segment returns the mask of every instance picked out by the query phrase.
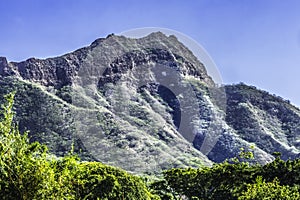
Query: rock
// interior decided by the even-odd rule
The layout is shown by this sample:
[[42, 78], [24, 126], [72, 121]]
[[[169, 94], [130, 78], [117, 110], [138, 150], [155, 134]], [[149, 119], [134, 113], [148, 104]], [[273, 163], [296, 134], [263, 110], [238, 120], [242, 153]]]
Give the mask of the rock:
[[4, 57], [0, 57], [0, 76], [3, 76], [12, 75], [13, 73], [11, 69], [8, 64], [7, 59]]

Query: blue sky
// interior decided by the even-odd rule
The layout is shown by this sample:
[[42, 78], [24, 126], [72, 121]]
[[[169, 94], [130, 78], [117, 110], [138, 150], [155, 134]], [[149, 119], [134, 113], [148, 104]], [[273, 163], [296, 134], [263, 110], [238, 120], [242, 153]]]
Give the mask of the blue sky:
[[119, 33], [130, 29], [144, 27], [162, 27], [176, 30], [190, 36], [205, 48], [216, 64], [225, 84], [243, 82], [282, 96], [300, 107], [300, 99], [299, 90], [300, 80], [299, 76], [300, 70], [300, 1], [260, 0], [209, 0], [171, 1], [155, 0], [151, 1], [133, 0], [116, 1], [82, 0], [0, 0], [0, 56], [5, 56], [10, 61], [19, 61], [32, 57], [43, 58], [63, 54], [84, 46], [88, 45], [97, 38], [106, 36], [111, 33]]

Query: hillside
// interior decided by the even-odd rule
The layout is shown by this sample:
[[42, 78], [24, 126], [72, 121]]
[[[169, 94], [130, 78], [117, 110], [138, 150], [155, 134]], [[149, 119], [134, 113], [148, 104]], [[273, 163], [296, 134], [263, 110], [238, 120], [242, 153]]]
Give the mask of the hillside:
[[30, 140], [47, 144], [51, 152], [59, 156], [67, 154], [74, 144], [75, 150], [83, 160], [95, 160], [136, 173], [151, 173], [174, 167], [196, 167], [222, 161], [237, 156], [241, 148], [252, 151], [255, 155], [256, 161], [263, 164], [269, 162], [273, 159], [272, 153], [276, 151], [281, 152], [284, 159], [298, 157], [300, 148], [299, 144], [300, 110], [281, 98], [247, 85], [241, 84], [218, 87], [207, 73], [205, 67], [193, 54], [190, 50], [177, 40], [176, 36], [167, 36], [158, 32], [139, 39], [133, 39], [122, 36], [110, 35], [106, 38], [97, 39], [91, 45], [59, 57], [44, 59], [31, 58], [22, 62], [9, 62], [4, 58], [0, 58], [0, 95], [16, 90], [15, 103], [16, 119], [22, 132], [28, 130]]

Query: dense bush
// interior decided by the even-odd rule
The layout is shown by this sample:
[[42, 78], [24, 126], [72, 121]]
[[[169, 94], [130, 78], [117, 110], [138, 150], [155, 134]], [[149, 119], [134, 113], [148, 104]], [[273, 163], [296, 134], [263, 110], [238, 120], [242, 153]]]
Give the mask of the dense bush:
[[154, 182], [150, 187], [152, 192], [157, 194], [164, 199], [180, 199], [184, 197], [188, 199], [199, 199], [203, 200], [212, 199], [272, 199], [276, 200], [287, 199], [300, 199], [299, 187], [300, 187], [299, 177], [300, 169], [300, 160], [284, 161], [277, 157], [274, 161], [264, 166], [258, 165], [252, 165], [246, 162], [233, 162], [235, 163], [225, 162], [220, 164], [216, 164], [211, 167], [207, 167], [199, 169], [194, 169], [190, 168], [186, 169], [171, 169], [164, 172], [164, 176], [162, 180]]
[[266, 200], [270, 199], [287, 200], [293, 200], [300, 199], [300, 193], [298, 192], [299, 188], [296, 186], [292, 187], [284, 185], [280, 185], [278, 180], [277, 178], [275, 179], [271, 182], [266, 182], [261, 178], [263, 177], [258, 177], [255, 183], [253, 184], [248, 184], [247, 186], [247, 190], [243, 192], [242, 193], [238, 198], [238, 200]]

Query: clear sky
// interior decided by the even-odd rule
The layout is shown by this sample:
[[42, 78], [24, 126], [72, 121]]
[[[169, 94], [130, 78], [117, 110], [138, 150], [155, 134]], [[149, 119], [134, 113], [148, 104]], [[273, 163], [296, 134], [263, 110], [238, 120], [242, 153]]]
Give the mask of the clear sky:
[[97, 38], [106, 36], [111, 33], [119, 33], [133, 28], [148, 27], [162, 27], [176, 30], [190, 36], [205, 48], [216, 64], [225, 83], [235, 83], [242, 82], [253, 85], [288, 99], [293, 103], [300, 106], [300, 97], [299, 93], [300, 79], [300, 1], [294, 0], [183, 0], [178, 1], [168, 0], [154, 0], [150, 1], [136, 0], [110, 0], [104, 1], [96, 0], [0, 0], [0, 56], [5, 56], [10, 61], [18, 61], [33, 57], [42, 58], [59, 55], [72, 51], [89, 44]]

